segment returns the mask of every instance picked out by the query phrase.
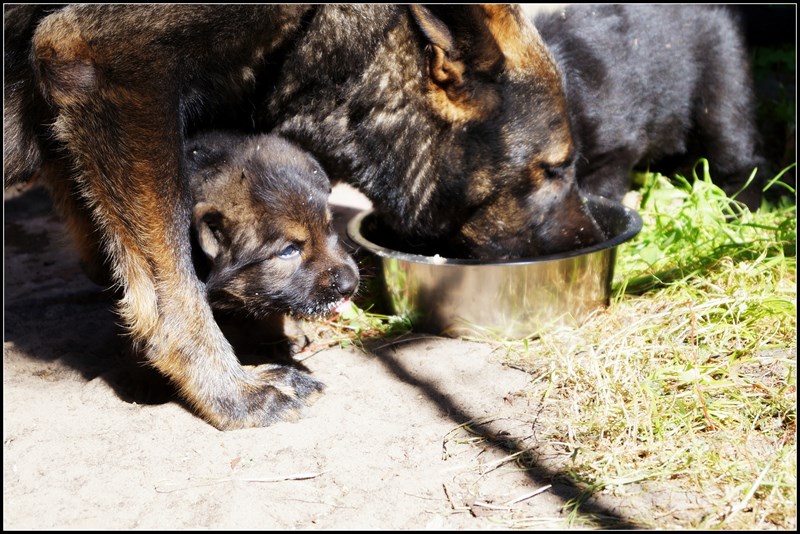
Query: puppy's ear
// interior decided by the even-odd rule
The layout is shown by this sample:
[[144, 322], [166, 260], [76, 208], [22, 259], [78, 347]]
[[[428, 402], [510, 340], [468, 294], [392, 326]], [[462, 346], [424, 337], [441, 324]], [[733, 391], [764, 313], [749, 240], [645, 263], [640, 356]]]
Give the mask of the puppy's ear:
[[224, 131], [212, 131], [195, 135], [186, 146], [184, 151], [186, 167], [189, 176], [194, 179], [205, 181], [215, 178], [231, 158], [244, 139], [241, 135]]
[[208, 258], [212, 260], [216, 258], [224, 246], [226, 248], [230, 246], [229, 239], [224, 228], [224, 216], [217, 208], [210, 204], [205, 202], [200, 202], [194, 206], [192, 221], [196, 232], [198, 242], [201, 248]]
[[195, 142], [188, 146], [186, 153], [186, 159], [190, 169], [197, 171], [201, 171], [210, 168], [214, 168], [225, 162], [227, 152], [216, 147], [210, 146], [200, 143]]
[[414, 4], [408, 7], [423, 36], [427, 64], [428, 90], [434, 110], [444, 118], [454, 122], [460, 122], [485, 118], [497, 107], [501, 97], [489, 81], [502, 69], [503, 56], [488, 29], [486, 13], [476, 5], [442, 6], [425, 6]]

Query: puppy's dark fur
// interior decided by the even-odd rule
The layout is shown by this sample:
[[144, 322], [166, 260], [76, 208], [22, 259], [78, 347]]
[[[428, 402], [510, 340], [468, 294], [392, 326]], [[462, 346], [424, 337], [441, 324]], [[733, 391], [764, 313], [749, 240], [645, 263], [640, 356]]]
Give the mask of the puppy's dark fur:
[[108, 5], [71, 5], [51, 13], [35, 6], [6, 6], [4, 165], [7, 184], [28, 179], [35, 174], [47, 185], [72, 231], [87, 267], [106, 264], [122, 292], [119, 313], [152, 365], [176, 384], [186, 400], [210, 423], [221, 429], [262, 426], [282, 417], [269, 369], [243, 369], [215, 323], [202, 283], [193, 272], [189, 231], [192, 210], [183, 151], [186, 138], [198, 129], [227, 127], [280, 133], [315, 155], [333, 180], [347, 180], [370, 198], [387, 225], [408, 240], [430, 243], [446, 254], [479, 257], [524, 256], [561, 251], [599, 242], [604, 236], [584, 206], [575, 176], [576, 148], [560, 71], [547, 47], [518, 6], [498, 5], [210, 5]]
[[198, 247], [195, 264], [201, 279], [205, 281], [209, 300], [213, 309], [259, 317], [280, 313], [287, 313], [306, 318], [324, 318], [357, 290], [359, 279], [356, 264], [344, 248], [333, 226], [328, 202], [331, 186], [326, 173], [312, 156], [276, 135], [247, 136], [214, 131], [192, 138], [186, 152], [186, 170], [193, 197], [192, 230]]
[[[574, 5], [538, 15], [533, 21], [562, 71], [577, 153], [576, 172], [583, 189], [619, 200], [630, 189], [630, 173], [635, 168], [648, 168], [668, 173], [679, 170], [689, 177], [687, 171], [701, 156], [709, 159], [711, 173], [728, 195], [732, 195], [752, 209], [758, 209], [763, 178], [767, 175], [766, 163], [759, 154], [759, 137], [755, 125], [755, 108], [749, 61], [735, 14], [725, 6], [668, 5]], [[745, 184], [757, 166], [759, 172], [754, 182], [745, 189]]]

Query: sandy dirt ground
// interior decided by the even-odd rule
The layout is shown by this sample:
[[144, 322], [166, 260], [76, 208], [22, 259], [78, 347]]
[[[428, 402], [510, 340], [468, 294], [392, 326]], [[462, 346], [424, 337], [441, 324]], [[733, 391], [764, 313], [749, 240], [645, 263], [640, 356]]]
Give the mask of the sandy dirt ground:
[[[576, 491], [553, 476], [557, 462], [542, 461], [527, 469], [520, 468], [517, 438], [530, 438], [535, 408], [521, 393], [531, 377], [503, 364], [502, 355], [490, 344], [421, 335], [372, 340], [361, 348], [336, 346], [299, 354], [303, 364], [328, 386], [326, 392], [295, 421], [279, 423], [267, 428], [221, 432], [202, 421], [176, 400], [155, 404], [129, 402], [115, 378], [127, 368], [128, 347], [117, 326], [111, 297], [84, 277], [42, 190], [34, 188], [5, 198], [4, 207], [3, 529], [488, 529], [515, 526], [564, 526], [566, 519], [563, 505]], [[340, 223], [363, 206], [362, 200], [336, 191], [333, 197]], [[597, 504], [599, 514], [625, 522], [623, 511]]]

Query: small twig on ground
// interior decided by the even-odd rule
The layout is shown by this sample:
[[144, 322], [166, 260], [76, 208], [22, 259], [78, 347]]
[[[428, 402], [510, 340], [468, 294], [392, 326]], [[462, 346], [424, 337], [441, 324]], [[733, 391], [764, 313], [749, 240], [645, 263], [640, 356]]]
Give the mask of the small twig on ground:
[[735, 515], [746, 508], [750, 500], [761, 485], [764, 478], [772, 466], [772, 462], [769, 462], [760, 473], [743, 499], [739, 502], [731, 506], [730, 511], [723, 521], [728, 521]]
[[718, 430], [710, 416], [704, 396], [700, 386], [699, 380], [700, 366], [699, 357], [696, 342], [696, 332], [697, 328], [696, 317], [692, 302], [688, 302], [691, 322], [691, 327], [689, 344], [692, 350], [696, 371], [694, 383], [699, 402], [707, 425], [707, 429], [711, 431]]
[[552, 487], [552, 485], [548, 485], [531, 492], [524, 494], [501, 505], [496, 505], [486, 501], [476, 500], [472, 505], [492, 510], [503, 511], [509, 511], [514, 509], [513, 505], [517, 504], [534, 496], [544, 492]]
[[450, 505], [452, 510], [461, 512], [466, 511], [470, 511], [470, 507], [466, 506], [457, 506], [452, 497], [448, 488], [446, 484], [443, 483], [442, 486], [446, 497]]
[[451, 507], [451, 509], [455, 510], [456, 508], [455, 504], [453, 501], [449, 491], [446, 485], [447, 484], [442, 484], [445, 495]]
[[549, 484], [538, 489], [520, 496], [505, 503], [506, 506], [510, 506], [531, 498], [550, 489], [553, 486]]
[[302, 473], [290, 475], [270, 477], [224, 477], [216, 479], [189, 479], [184, 485], [176, 482], [169, 482], [156, 485], [155, 490], [159, 493], [169, 493], [190, 488], [214, 485], [227, 482], [245, 482], [270, 483], [294, 480], [305, 480], [318, 477], [326, 472], [320, 472], [318, 473]]

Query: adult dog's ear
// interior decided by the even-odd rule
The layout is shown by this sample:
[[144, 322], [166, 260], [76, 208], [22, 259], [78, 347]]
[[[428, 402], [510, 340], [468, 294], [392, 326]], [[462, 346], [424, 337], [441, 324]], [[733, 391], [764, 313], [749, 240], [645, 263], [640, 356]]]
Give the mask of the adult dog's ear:
[[430, 53], [428, 57], [428, 69], [431, 80], [445, 90], [449, 89], [458, 90], [463, 87], [463, 74], [465, 67], [464, 63], [453, 56], [457, 47], [449, 29], [442, 20], [433, 15], [431, 11], [425, 7], [416, 4], [409, 7], [416, 22], [430, 44]]
[[214, 260], [219, 254], [222, 247], [229, 248], [230, 243], [224, 227], [224, 216], [218, 209], [211, 204], [206, 202], [199, 202], [194, 207], [192, 219], [200, 247], [209, 259]]
[[448, 120], [458, 122], [486, 118], [497, 106], [501, 98], [492, 82], [503, 66], [503, 56], [488, 28], [486, 12], [478, 5], [434, 5], [424, 6], [415, 4], [409, 6], [411, 14], [422, 34], [425, 44], [429, 93], [435, 111]]
[[517, 5], [472, 4], [468, 5], [410, 5], [409, 9], [426, 43], [428, 90], [434, 108], [442, 117], [454, 122], [486, 119], [501, 105], [500, 76], [515, 78], [515, 70], [529, 77], [533, 73], [552, 70], [552, 61], [539, 35]]

